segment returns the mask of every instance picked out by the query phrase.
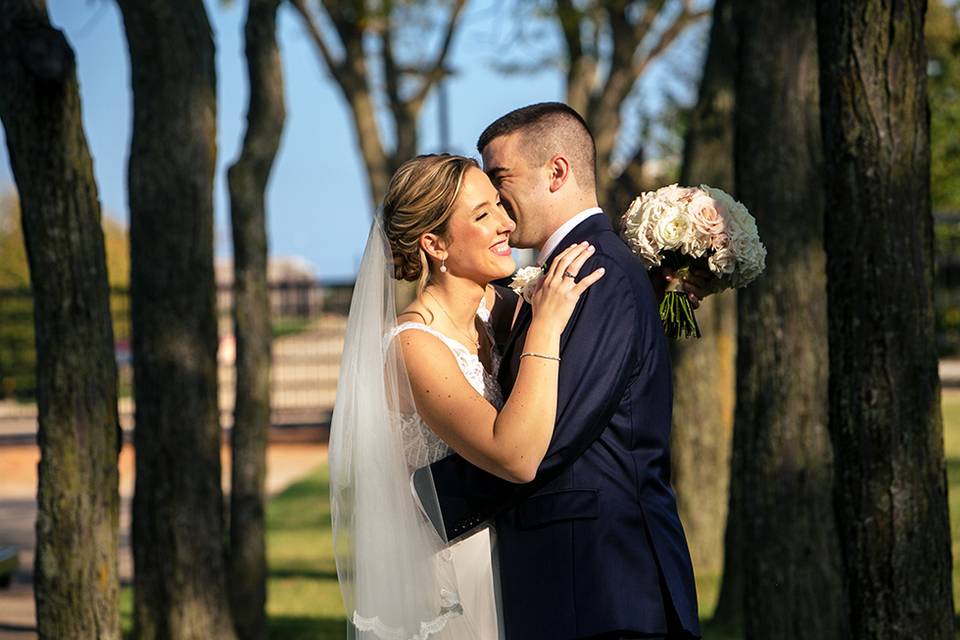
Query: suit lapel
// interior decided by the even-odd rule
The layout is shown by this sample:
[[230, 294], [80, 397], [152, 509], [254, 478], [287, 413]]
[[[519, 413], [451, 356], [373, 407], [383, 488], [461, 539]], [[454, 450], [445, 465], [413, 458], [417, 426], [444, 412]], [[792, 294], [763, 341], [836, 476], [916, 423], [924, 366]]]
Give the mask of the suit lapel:
[[509, 357], [510, 352], [521, 333], [524, 332], [532, 314], [532, 308], [529, 303], [523, 302], [515, 320], [514, 325], [511, 330], [506, 344], [504, 350], [504, 357]]
[[505, 396], [508, 396], [513, 386], [519, 367], [519, 353], [514, 350], [521, 346], [532, 316], [532, 309], [529, 303], [524, 302], [518, 314], [503, 354], [499, 378], [499, 382]]
[[[504, 350], [502, 362], [509, 366], [501, 367], [500, 383], [507, 396], [512, 389], [518, 370], [519, 353], [515, 351], [521, 346], [532, 318], [532, 309], [530, 304], [523, 303]], [[550, 264], [554, 256], [571, 245], [587, 240], [592, 236], [605, 231], [612, 231], [613, 227], [605, 214], [591, 215], [569, 232], [545, 260], [544, 264]]]

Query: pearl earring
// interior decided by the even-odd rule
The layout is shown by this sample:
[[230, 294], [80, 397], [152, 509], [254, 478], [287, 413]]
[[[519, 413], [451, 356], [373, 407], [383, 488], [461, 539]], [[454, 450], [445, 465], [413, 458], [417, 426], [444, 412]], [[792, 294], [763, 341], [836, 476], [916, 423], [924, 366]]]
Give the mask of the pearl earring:
[[440, 272], [442, 273], [446, 273], [447, 271], [447, 269], [445, 265], [445, 258], [441, 260]]

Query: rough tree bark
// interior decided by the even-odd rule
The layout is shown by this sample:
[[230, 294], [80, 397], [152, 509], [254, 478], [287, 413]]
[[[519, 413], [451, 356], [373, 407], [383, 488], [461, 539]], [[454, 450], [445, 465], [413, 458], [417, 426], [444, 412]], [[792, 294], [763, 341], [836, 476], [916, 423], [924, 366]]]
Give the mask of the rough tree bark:
[[238, 637], [247, 640], [267, 638], [266, 600], [265, 501], [266, 448], [271, 419], [270, 390], [272, 332], [267, 272], [268, 251], [266, 226], [265, 193], [271, 169], [279, 147], [285, 119], [282, 64], [276, 37], [278, 8], [282, 0], [249, 0], [245, 27], [245, 48], [250, 93], [247, 116], [247, 128], [239, 157], [228, 171], [234, 256], [234, 300], [233, 317], [237, 346], [235, 403], [232, 442], [229, 567], [231, 606]]
[[[736, 299], [734, 291], [706, 298], [696, 314], [704, 334], [702, 339], [675, 342], [672, 348], [675, 396], [672, 437], [672, 481], [677, 493], [679, 508], [697, 576], [718, 575], [724, 566], [724, 528], [727, 516], [730, 448], [733, 423], [734, 377], [736, 326]], [[686, 185], [709, 184], [732, 193], [734, 186], [733, 148], [734, 138], [734, 65], [736, 46], [731, 0], [716, 0], [697, 104], [692, 113], [686, 136], [680, 183]]]
[[816, 6], [814, 0], [737, 0], [734, 5], [738, 40], [735, 160], [737, 195], [755, 216], [768, 253], [766, 274], [738, 294], [737, 394], [734, 443], [742, 485], [745, 637], [785, 640], [817, 638], [823, 640], [847, 638], [841, 559], [832, 503], [833, 474], [831, 448], [827, 425], [827, 333], [825, 265], [823, 246], [823, 168], [817, 66]]
[[133, 538], [135, 574], [134, 631], [136, 638], [214, 639], [235, 637], [227, 597], [217, 394], [215, 288], [213, 269], [213, 218], [212, 191], [216, 152], [216, 88], [213, 39], [202, 0], [178, 0], [161, 3], [119, 0], [130, 53], [133, 96], [133, 131], [128, 172], [131, 254], [131, 305], [134, 361], [136, 481], [133, 509]]
[[819, 33], [824, 142], [828, 157], [826, 235], [829, 280], [830, 424], [836, 460], [836, 508], [847, 574], [852, 638], [891, 639], [910, 638], [953, 639], [954, 616], [951, 577], [951, 549], [933, 305], [933, 222], [931, 213], [929, 116], [926, 90], [927, 60], [924, 42], [925, 0], [857, 2], [819, 2]]
[[74, 54], [62, 32], [51, 27], [44, 3], [39, 0], [0, 0], [0, 117], [4, 125], [12, 171], [19, 191], [24, 239], [28, 257], [34, 306], [40, 456], [34, 580], [38, 636], [44, 639], [120, 638], [117, 563], [119, 511], [117, 454], [121, 443], [117, 406], [117, 378], [100, 205], [82, 121]]

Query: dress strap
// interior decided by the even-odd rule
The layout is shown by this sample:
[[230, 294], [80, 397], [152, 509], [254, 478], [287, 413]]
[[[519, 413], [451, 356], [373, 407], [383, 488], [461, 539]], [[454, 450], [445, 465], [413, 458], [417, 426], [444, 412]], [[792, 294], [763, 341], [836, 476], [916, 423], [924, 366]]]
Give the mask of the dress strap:
[[448, 348], [455, 352], [459, 351], [471, 356], [473, 355], [465, 345], [447, 336], [441, 332], [425, 324], [414, 321], [407, 321], [399, 324], [391, 330], [390, 337], [393, 338], [407, 330], [417, 330], [425, 332], [434, 336], [441, 340]]

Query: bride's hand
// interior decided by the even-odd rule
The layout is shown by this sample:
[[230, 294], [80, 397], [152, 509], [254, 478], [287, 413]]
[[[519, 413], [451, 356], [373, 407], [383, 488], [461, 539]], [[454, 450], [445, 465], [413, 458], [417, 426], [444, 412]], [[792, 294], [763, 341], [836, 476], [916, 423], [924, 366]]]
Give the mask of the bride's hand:
[[593, 284], [603, 277], [605, 269], [599, 268], [577, 282], [576, 278], [583, 265], [595, 252], [595, 248], [586, 241], [569, 247], [555, 257], [532, 298], [533, 317], [539, 322], [549, 322], [557, 331], [562, 331], [570, 317], [580, 296]]

